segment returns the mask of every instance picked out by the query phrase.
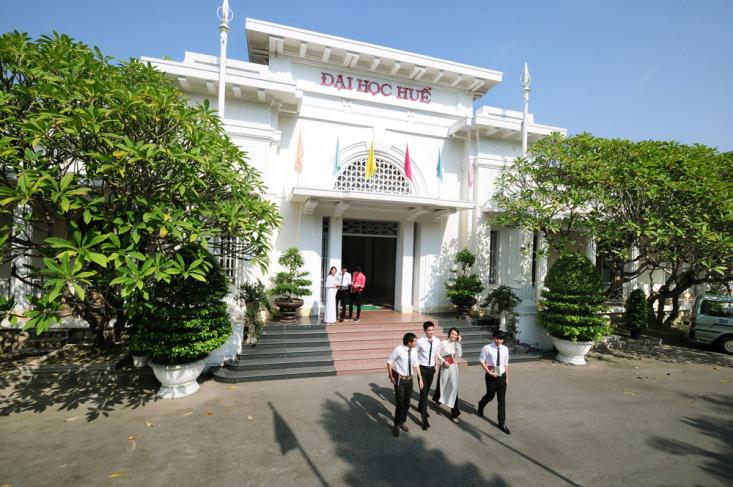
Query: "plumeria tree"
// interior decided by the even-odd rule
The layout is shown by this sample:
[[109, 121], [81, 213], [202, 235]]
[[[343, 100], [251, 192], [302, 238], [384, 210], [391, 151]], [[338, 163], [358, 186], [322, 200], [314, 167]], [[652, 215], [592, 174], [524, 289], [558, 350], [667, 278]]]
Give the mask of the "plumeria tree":
[[[29, 258], [32, 265], [12, 265], [12, 275], [34, 287], [37, 295], [25, 325], [41, 332], [57, 319], [59, 306], [69, 306], [96, 330], [99, 342], [108, 323], [114, 318], [119, 332], [132, 312], [149, 298], [148, 290], [155, 282], [182, 278], [206, 281], [204, 259], [207, 247], [225, 236], [233, 256], [265, 267], [272, 232], [280, 220], [276, 206], [265, 199], [261, 176], [225, 134], [219, 119], [206, 103], [194, 106], [159, 71], [137, 60], [115, 63], [99, 51], [63, 35], [44, 36], [33, 42], [26, 34], [11, 32], [0, 37], [0, 234], [4, 262], [18, 262], [18, 257]], [[187, 243], [199, 250], [198, 258], [184, 260], [178, 251]]]
[[[608, 294], [613, 294], [627, 281], [655, 271], [665, 276], [659, 288], [653, 290], [647, 299], [651, 320], [656, 325], [670, 325], [678, 316], [680, 295], [694, 285], [719, 283], [733, 280], [733, 167], [733, 156], [702, 145], [688, 145], [665, 141], [633, 141], [598, 138], [586, 133], [570, 137], [554, 134], [532, 145], [529, 157], [517, 159], [502, 172], [497, 183], [496, 206], [505, 212], [498, 217], [499, 223], [543, 232], [551, 245], [562, 251], [577, 237], [597, 239], [599, 255], [605, 257], [615, 277]], [[672, 302], [671, 313], [665, 316], [665, 302]]]

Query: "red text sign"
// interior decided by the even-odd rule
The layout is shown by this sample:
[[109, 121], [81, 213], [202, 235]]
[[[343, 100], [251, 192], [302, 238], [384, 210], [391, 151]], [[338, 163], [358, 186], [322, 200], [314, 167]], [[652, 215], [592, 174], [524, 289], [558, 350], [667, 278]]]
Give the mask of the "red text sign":
[[431, 87], [413, 88], [397, 85], [394, 86], [390, 83], [382, 82], [338, 74], [335, 75], [327, 72], [321, 72], [321, 86], [333, 87], [339, 90], [348, 90], [368, 93], [373, 96], [380, 95], [388, 97], [393, 96], [399, 99], [417, 101], [424, 103], [431, 103]]

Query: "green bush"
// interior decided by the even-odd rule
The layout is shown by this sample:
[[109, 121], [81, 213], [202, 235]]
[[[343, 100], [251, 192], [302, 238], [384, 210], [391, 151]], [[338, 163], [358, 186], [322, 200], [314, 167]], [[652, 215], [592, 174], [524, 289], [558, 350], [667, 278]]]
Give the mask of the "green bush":
[[545, 280], [546, 291], [543, 291], [538, 314], [539, 321], [551, 335], [557, 338], [574, 341], [598, 341], [610, 332], [610, 326], [607, 317], [600, 315], [607, 310], [600, 274], [586, 257], [578, 255], [568, 255], [560, 258], [550, 269]]
[[273, 312], [264, 284], [258, 279], [254, 282], [246, 282], [239, 286], [236, 298], [240, 305], [245, 307], [245, 320], [248, 327], [248, 335], [250, 339], [259, 337], [263, 330], [265, 324], [260, 315], [262, 310], [266, 310], [271, 313]]
[[288, 269], [287, 272], [278, 272], [272, 280], [274, 286], [269, 292], [272, 296], [279, 297], [286, 297], [290, 300], [294, 297], [308, 296], [312, 294], [309, 288], [312, 282], [308, 278], [309, 272], [299, 270], [304, 264], [303, 257], [297, 247], [291, 247], [284, 252], [278, 260], [279, 264]]
[[648, 313], [645, 292], [641, 289], [634, 289], [627, 298], [625, 305], [624, 322], [629, 329], [642, 329], [646, 327], [648, 323]]
[[454, 259], [456, 263], [460, 265], [460, 270], [453, 270], [455, 276], [450, 279], [446, 282], [447, 296], [450, 298], [468, 298], [475, 297], [483, 291], [484, 287], [477, 275], [470, 272], [476, 258], [472, 252], [468, 249], [464, 249], [457, 253]]
[[[150, 306], [136, 316], [130, 343], [131, 350], [144, 351], [154, 363], [164, 365], [174, 365], [193, 362], [206, 357], [212, 351], [224, 344], [232, 332], [231, 324], [227, 306], [223, 299], [228, 293], [228, 282], [216, 258], [208, 254], [202, 263], [206, 271], [206, 283], [189, 278], [171, 279], [170, 284], [160, 280], [151, 291]], [[188, 265], [196, 256], [191, 252], [181, 251], [189, 257], [184, 259]]]

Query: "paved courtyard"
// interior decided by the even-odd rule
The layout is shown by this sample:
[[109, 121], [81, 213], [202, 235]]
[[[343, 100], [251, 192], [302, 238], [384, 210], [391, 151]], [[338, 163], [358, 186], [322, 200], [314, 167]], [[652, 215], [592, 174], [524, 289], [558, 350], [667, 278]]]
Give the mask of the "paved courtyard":
[[474, 406], [484, 387], [479, 367], [462, 368], [461, 398], [464, 412], [457, 426], [433, 408], [430, 431], [424, 432], [414, 422], [418, 416], [411, 410], [411, 430], [395, 440], [390, 433], [393, 394], [385, 374], [248, 383], [233, 386], [207, 381], [195, 396], [175, 401], [154, 401], [154, 382], [148, 378], [116, 384], [52, 383], [45, 389], [36, 384], [21, 390], [6, 389], [0, 399], [0, 432], [4, 446], [0, 461], [0, 484], [15, 487], [73, 485], [181, 486], [286, 485], [589, 485], [731, 485], [733, 477], [733, 362], [729, 357], [710, 351], [692, 351], [693, 355], [624, 358], [618, 355], [595, 355], [587, 367], [564, 366], [549, 360], [515, 365], [508, 393], [508, 422], [513, 434], [507, 437], [495, 427], [496, 405], [487, 406], [487, 420], [476, 417]]

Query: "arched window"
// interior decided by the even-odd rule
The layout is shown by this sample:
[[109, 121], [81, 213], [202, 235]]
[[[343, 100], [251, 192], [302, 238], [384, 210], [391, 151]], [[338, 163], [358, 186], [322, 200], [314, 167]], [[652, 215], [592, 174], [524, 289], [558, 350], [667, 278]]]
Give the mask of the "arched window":
[[375, 158], [377, 170], [373, 177], [369, 178], [365, 176], [366, 161], [367, 157], [365, 156], [352, 162], [344, 168], [337, 178], [334, 186], [334, 190], [364, 192], [385, 194], [408, 195], [414, 194], [411, 182], [406, 178], [401, 168], [390, 162], [384, 159], [379, 158]]

